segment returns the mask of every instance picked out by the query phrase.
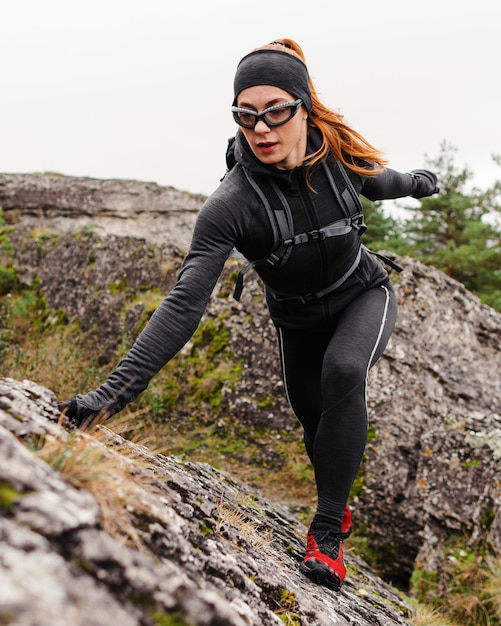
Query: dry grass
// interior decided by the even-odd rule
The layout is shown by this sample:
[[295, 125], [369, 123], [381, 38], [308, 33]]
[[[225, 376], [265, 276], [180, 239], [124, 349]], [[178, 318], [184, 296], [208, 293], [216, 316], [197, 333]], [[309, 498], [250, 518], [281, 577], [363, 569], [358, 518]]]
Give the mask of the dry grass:
[[50, 436], [46, 437], [37, 445], [36, 454], [60, 473], [63, 478], [76, 488], [88, 490], [96, 499], [100, 510], [101, 521], [103, 529], [117, 540], [141, 548], [141, 542], [135, 527], [135, 515], [139, 513], [146, 514], [150, 511], [149, 498], [145, 496], [154, 489], [151, 472], [146, 460], [141, 458], [129, 443], [113, 437], [113, 433], [103, 428], [93, 428], [93, 434], [77, 431], [71, 434], [64, 440]]
[[420, 608], [415, 610], [415, 611], [409, 623], [413, 626], [460, 626], [460, 625], [451, 621], [447, 618], [443, 616], [437, 611], [423, 607]]
[[[415, 626], [501, 626], [501, 559], [491, 556], [486, 556], [470, 551], [462, 550], [456, 552], [462, 559], [456, 556], [452, 562], [454, 566], [448, 574], [448, 586], [440, 591], [436, 582], [430, 585], [422, 597], [421, 604], [416, 607], [415, 615], [411, 623]], [[425, 601], [434, 602], [436, 608], [424, 604]]]
[[464, 563], [462, 571], [457, 572], [448, 594], [447, 603], [448, 612], [461, 624], [476, 626], [492, 626], [501, 624], [501, 560], [490, 557], [479, 556]]
[[488, 569], [488, 574], [484, 586], [484, 591], [487, 605], [489, 606], [490, 612], [497, 620], [497, 622], [501, 624], [501, 559], [492, 559], [487, 561]]
[[258, 550], [264, 550], [270, 546], [272, 539], [272, 532], [270, 528], [263, 532], [261, 524], [248, 518], [244, 511], [233, 508], [221, 501], [218, 503], [218, 522], [216, 526], [215, 532], [219, 535], [224, 537], [224, 530], [227, 525], [233, 526], [252, 546]]

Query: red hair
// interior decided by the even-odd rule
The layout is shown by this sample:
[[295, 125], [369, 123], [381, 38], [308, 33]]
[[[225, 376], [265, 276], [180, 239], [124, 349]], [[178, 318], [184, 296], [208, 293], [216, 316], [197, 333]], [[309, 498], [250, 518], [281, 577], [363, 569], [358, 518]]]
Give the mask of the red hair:
[[[360, 174], [367, 175], [380, 173], [387, 163], [382, 152], [370, 144], [366, 139], [344, 122], [344, 116], [330, 109], [320, 101], [311, 78], [308, 79], [312, 98], [312, 108], [308, 120], [309, 125], [315, 127], [320, 131], [322, 138], [322, 143], [319, 149], [312, 155], [308, 155], [308, 171], [326, 156], [329, 151], [348, 168]], [[261, 47], [261, 49], [280, 49], [298, 57], [306, 64], [304, 53], [299, 45], [293, 39], [283, 38]], [[376, 168], [370, 169], [360, 164], [363, 161], [375, 164]]]

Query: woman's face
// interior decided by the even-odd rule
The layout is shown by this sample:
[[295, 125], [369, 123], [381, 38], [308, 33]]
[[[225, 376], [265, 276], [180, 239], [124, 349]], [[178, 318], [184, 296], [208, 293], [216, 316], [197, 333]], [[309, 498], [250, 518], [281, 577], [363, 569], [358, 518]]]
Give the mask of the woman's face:
[[[287, 170], [292, 169], [304, 158], [306, 152], [307, 138], [307, 112], [302, 105], [295, 115], [289, 121], [282, 125], [269, 128], [263, 118], [259, 120], [254, 129], [239, 127], [255, 156], [263, 163], [273, 165], [279, 169]], [[246, 89], [240, 92], [237, 99], [237, 107], [249, 109], [259, 113], [268, 108], [275, 105], [288, 102], [292, 102], [296, 99], [289, 93], [277, 87], [265, 85], [258, 85]]]

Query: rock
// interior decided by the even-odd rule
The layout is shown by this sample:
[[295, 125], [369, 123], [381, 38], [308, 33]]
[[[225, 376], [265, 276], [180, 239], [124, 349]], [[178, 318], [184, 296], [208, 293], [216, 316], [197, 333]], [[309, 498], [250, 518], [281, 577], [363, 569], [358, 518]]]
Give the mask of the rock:
[[450, 536], [461, 536], [472, 544], [481, 539], [490, 543], [497, 554], [501, 554], [499, 535], [501, 496], [498, 480], [501, 470], [500, 448], [501, 404], [501, 315], [489, 307], [485, 306], [459, 283], [432, 268], [405, 257], [401, 261], [406, 269], [395, 283], [400, 305], [399, 320], [387, 351], [372, 372], [368, 394], [370, 414], [377, 436], [368, 446], [366, 462], [365, 492], [360, 501], [360, 509], [369, 524], [375, 550], [391, 557], [382, 571], [389, 579], [402, 582], [410, 576], [416, 562], [433, 572], [446, 558], [443, 545]]
[[[146, 448], [124, 440], [104, 426], [94, 436], [78, 431], [72, 434], [55, 421], [59, 419], [54, 395], [31, 382], [0, 378], [0, 444], [0, 622], [26, 626], [101, 626], [113, 619], [126, 626], [166, 623], [193, 624], [208, 626], [258, 626], [287, 623], [326, 625], [405, 625], [411, 613], [408, 603], [393, 589], [374, 575], [360, 558], [347, 555], [349, 574], [346, 585], [337, 593], [315, 585], [300, 574], [297, 567], [304, 552], [305, 529], [284, 508], [274, 505], [231, 477], [204, 464], [178, 462], [175, 458], [155, 455]], [[57, 451], [67, 459], [76, 459], [66, 467], [60, 460], [61, 474], [42, 459], [45, 453], [50, 458]], [[97, 471], [92, 457], [85, 468], [82, 454], [97, 452], [107, 461]], [[114, 489], [102, 500], [103, 492], [110, 489], [110, 473], [114, 473]], [[106, 507], [113, 510], [113, 524], [106, 520]]]
[[9, 220], [18, 220], [24, 224], [39, 231], [50, 230], [62, 233], [73, 233], [91, 229], [101, 236], [110, 235], [141, 237], [160, 244], [171, 241], [184, 250], [188, 248], [194, 223], [205, 198], [201, 195], [182, 192], [172, 187], [160, 186], [154, 183], [129, 180], [103, 180], [84, 177], [70, 177], [46, 174], [0, 174], [0, 206]]

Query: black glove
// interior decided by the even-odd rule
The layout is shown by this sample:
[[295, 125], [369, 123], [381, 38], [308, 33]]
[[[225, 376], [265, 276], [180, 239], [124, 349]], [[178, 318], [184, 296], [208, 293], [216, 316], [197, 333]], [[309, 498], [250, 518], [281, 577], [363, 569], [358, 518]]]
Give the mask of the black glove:
[[81, 406], [78, 402], [76, 398], [72, 398], [71, 400], [57, 403], [59, 411], [64, 414], [70, 423], [75, 427], [83, 429], [93, 424], [99, 415], [99, 422], [102, 423], [107, 416], [105, 411], [97, 412], [91, 409]]
[[416, 190], [411, 196], [415, 198], [420, 198], [432, 195], [439, 192], [439, 189], [437, 185], [437, 177], [432, 171], [418, 169], [410, 172], [417, 184]]

